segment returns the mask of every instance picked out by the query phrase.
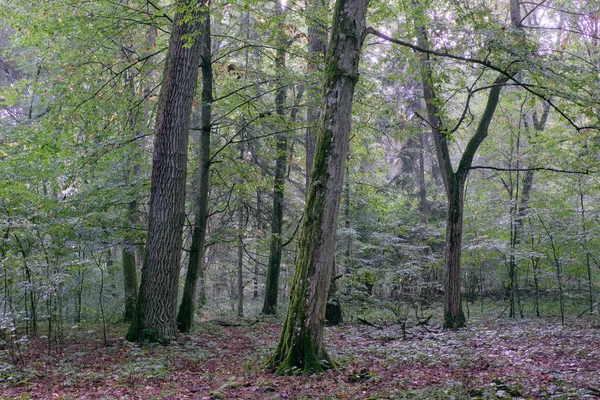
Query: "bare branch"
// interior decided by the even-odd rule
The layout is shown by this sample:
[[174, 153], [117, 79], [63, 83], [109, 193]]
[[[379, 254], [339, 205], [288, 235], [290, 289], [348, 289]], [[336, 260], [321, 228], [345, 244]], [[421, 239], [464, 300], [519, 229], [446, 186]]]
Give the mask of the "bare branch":
[[520, 168], [507, 168], [487, 166], [472, 166], [468, 168], [469, 170], [482, 169], [492, 170], [497, 171], [516, 172], [539, 171], [547, 171], [560, 173], [575, 174], [586, 175], [593, 174], [597, 174], [597, 171], [592, 171], [587, 169], [584, 171], [580, 171], [566, 170], [548, 167], [542, 167]]

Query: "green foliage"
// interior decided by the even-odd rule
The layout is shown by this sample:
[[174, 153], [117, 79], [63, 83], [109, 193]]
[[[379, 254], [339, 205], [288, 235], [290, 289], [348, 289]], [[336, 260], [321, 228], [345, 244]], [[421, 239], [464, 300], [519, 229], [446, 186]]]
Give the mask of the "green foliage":
[[[34, 331], [58, 339], [68, 326], [106, 317], [109, 322], [120, 319], [123, 294], [120, 258], [121, 249], [138, 250], [144, 244], [155, 109], [173, 7], [133, 0], [123, 3], [104, 1], [4, 2], [2, 8], [0, 94], [0, 253], [1, 297], [7, 306], [0, 316], [0, 326], [12, 331], [16, 342]], [[511, 259], [517, 264], [518, 291], [524, 316], [559, 314], [558, 264], [567, 314], [576, 317], [599, 300], [599, 181], [596, 173], [575, 175], [536, 170], [519, 242], [511, 246], [511, 227], [516, 221], [526, 173], [515, 168], [546, 168], [574, 172], [595, 171], [598, 163], [597, 40], [592, 33], [597, 20], [584, 3], [570, 3], [573, 13], [567, 17], [556, 7], [540, 7], [525, 17], [525, 36], [506, 25], [507, 2], [388, 2], [371, 0], [368, 24], [410, 43], [415, 36], [415, 14], [427, 27], [432, 50], [482, 61], [502, 70], [517, 62], [522, 71], [504, 90], [489, 135], [477, 155], [476, 164], [502, 170], [471, 170], [466, 193], [463, 264], [463, 294], [473, 313], [481, 307], [501, 313], [505, 297]], [[356, 93], [348, 175], [348, 217], [340, 215], [337, 256], [340, 296], [348, 320], [395, 321], [425, 310], [442, 295], [445, 198], [422, 101], [418, 60], [413, 49], [379, 43], [368, 37]], [[262, 295], [268, 240], [276, 133], [284, 131], [290, 134], [290, 154], [285, 196], [283, 241], [293, 239], [304, 204], [304, 111], [319, 95], [305, 95], [298, 103], [298, 117], [293, 122], [290, 115], [300, 86], [320, 85], [322, 72], [307, 69], [307, 14], [295, 3], [285, 15], [285, 36], [289, 43], [285, 75], [275, 69], [278, 25], [272, 3], [253, 1], [213, 5], [215, 89], [209, 231], [205, 288], [210, 303], [197, 317], [230, 316], [234, 293], [233, 282], [238, 229], [235, 211], [244, 206], [244, 278], [247, 293], [253, 289], [254, 268], [257, 272], [257, 292]], [[453, 151], [463, 148], [484, 108], [484, 90], [498, 73], [483, 65], [432, 55], [433, 80]], [[286, 303], [297, 241], [293, 240], [284, 248], [280, 302]], [[193, 215], [197, 153], [196, 131], [191, 131], [187, 215]], [[275, 90], [283, 84], [289, 89], [284, 118], [275, 115]], [[419, 156], [423, 155], [426, 203], [421, 205], [417, 172]], [[544, 112], [544, 99], [552, 101], [545, 128], [540, 132], [532, 125]], [[318, 25], [329, 26], [330, 14], [322, 12], [309, 16]], [[246, 305], [251, 314], [259, 308], [260, 299]], [[541, 21], [548, 27], [530, 29]], [[137, 205], [132, 218], [128, 207]], [[194, 119], [201, 104], [195, 103]]]

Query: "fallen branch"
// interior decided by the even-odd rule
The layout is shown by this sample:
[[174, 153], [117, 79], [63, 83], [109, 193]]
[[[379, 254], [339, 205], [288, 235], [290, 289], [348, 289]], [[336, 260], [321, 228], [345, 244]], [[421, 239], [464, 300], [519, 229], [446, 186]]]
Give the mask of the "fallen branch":
[[358, 317], [357, 320], [359, 322], [362, 324], [370, 326], [378, 329], [382, 329], [382, 327], [375, 324], [367, 320], [366, 318], [362, 317]]

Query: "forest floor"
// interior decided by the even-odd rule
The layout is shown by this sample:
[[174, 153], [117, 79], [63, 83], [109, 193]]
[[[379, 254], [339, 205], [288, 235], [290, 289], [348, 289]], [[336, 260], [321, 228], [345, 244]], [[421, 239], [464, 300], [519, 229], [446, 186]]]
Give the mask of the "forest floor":
[[106, 346], [100, 331], [73, 327], [63, 341], [60, 352], [48, 352], [47, 340], [43, 338], [0, 350], [0, 398], [5, 399], [364, 399], [571, 398], [600, 398], [600, 329], [591, 322], [581, 321], [566, 327], [544, 320], [506, 321], [471, 321], [469, 328], [457, 331], [445, 331], [435, 326], [420, 326], [407, 329], [404, 336], [399, 325], [376, 327], [361, 325], [343, 325], [327, 329], [326, 341], [331, 354], [341, 365], [340, 369], [313, 376], [280, 377], [264, 370], [263, 365], [275, 346], [280, 332], [280, 325], [265, 323], [224, 326], [213, 323], [201, 323], [196, 334], [180, 336], [178, 341], [167, 346], [152, 344], [137, 345], [122, 340], [124, 326], [113, 327]]

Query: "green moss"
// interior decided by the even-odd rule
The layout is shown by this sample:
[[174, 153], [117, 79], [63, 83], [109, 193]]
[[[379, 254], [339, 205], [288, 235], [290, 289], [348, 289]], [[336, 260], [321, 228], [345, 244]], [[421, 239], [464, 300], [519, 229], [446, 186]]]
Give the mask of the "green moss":
[[316, 354], [313, 342], [308, 332], [302, 332], [302, 338], [297, 339], [297, 343], [302, 343], [302, 345], [288, 348], [285, 360], [276, 368], [275, 373], [279, 375], [311, 375], [316, 373], [320, 373], [328, 369], [335, 369], [337, 365], [326, 352], [320, 359]]
[[445, 313], [444, 317], [444, 321], [443, 329], [458, 329], [466, 327], [466, 318], [463, 311], [461, 307], [457, 316], [456, 317], [452, 316], [452, 315], [449, 311]]

